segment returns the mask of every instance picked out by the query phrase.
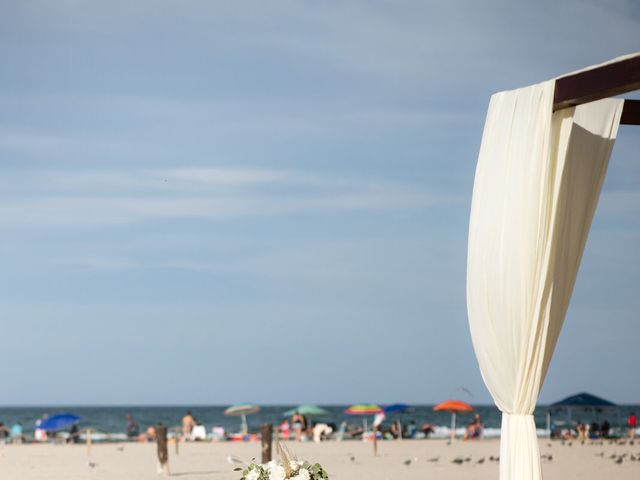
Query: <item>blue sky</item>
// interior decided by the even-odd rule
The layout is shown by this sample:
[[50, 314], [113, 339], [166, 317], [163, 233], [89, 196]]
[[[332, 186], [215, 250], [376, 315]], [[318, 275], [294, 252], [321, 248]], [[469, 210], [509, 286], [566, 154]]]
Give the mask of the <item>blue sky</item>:
[[[264, 403], [433, 402], [452, 396], [461, 385], [473, 391], [473, 402], [490, 403], [473, 354], [466, 319], [465, 292], [466, 241], [473, 175], [488, 99], [493, 92], [529, 84], [640, 49], [640, 10], [633, 1], [543, 2], [381, 2], [253, 1], [5, 2], [0, 20], [0, 246], [1, 355], [2, 404]], [[544, 403], [584, 389], [620, 402], [640, 402], [640, 383], [633, 381], [640, 335], [638, 282], [640, 278], [640, 129], [622, 126], [567, 319], [542, 395]]]

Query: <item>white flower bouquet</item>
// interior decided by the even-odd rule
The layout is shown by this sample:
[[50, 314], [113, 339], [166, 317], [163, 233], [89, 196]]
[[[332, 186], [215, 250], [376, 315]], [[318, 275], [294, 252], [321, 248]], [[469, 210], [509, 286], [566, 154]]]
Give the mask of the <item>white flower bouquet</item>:
[[321, 465], [317, 463], [312, 465], [307, 462], [290, 461], [288, 470], [280, 461], [272, 461], [266, 464], [260, 464], [252, 463], [246, 468], [242, 470], [242, 475], [241, 480], [284, 480], [288, 479], [295, 480], [326, 480], [329, 478], [326, 472]]
[[320, 464], [316, 463], [312, 465], [308, 462], [295, 460], [290, 458], [284, 447], [278, 444], [277, 448], [281, 458], [280, 460], [273, 460], [265, 464], [260, 464], [253, 462], [244, 468], [236, 468], [235, 471], [242, 471], [242, 475], [241, 480], [328, 480], [328, 474]]

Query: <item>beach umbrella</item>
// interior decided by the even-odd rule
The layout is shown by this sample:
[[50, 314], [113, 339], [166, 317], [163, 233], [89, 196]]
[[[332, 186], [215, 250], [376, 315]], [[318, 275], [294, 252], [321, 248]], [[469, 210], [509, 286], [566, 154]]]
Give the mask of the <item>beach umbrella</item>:
[[38, 427], [40, 429], [49, 432], [53, 432], [61, 430], [71, 426], [83, 420], [83, 418], [74, 414], [70, 413], [64, 412], [49, 417], [42, 421]]
[[[415, 409], [409, 405], [402, 403], [397, 403], [384, 407], [384, 414], [397, 414], [401, 415], [401, 414], [413, 412]], [[398, 428], [399, 430], [398, 435], [398, 439], [402, 439], [402, 425], [399, 419], [398, 421]]]
[[[357, 404], [351, 406], [344, 411], [345, 414], [350, 415], [370, 416], [382, 413], [384, 413], [384, 411], [380, 406], [372, 404]], [[364, 430], [367, 431], [367, 426], [366, 419], [367, 418], [363, 419]]]
[[300, 415], [309, 416], [319, 416], [328, 415], [329, 413], [328, 411], [320, 407], [313, 405], [309, 405], [305, 404], [289, 410], [282, 415], [289, 416], [293, 416], [297, 411]]
[[[365, 416], [363, 420], [363, 425], [365, 433], [368, 429], [366, 420], [366, 416], [372, 415], [380, 415], [384, 416], [384, 410], [377, 405], [371, 404], [357, 404], [351, 406], [344, 411], [345, 414], [350, 415], [356, 415]], [[373, 437], [373, 443], [374, 455], [377, 455], [377, 435], [374, 428]]]
[[239, 403], [233, 405], [229, 407], [224, 411], [224, 415], [229, 416], [239, 416], [242, 418], [241, 431], [243, 433], [248, 433], [248, 428], [246, 416], [252, 414], [254, 414], [260, 411], [260, 406], [254, 404], [246, 403]]
[[344, 411], [345, 414], [350, 415], [374, 415], [379, 413], [383, 413], [383, 410], [380, 406], [372, 404], [357, 404], [351, 406]]
[[406, 404], [401, 403], [398, 403], [390, 405], [384, 407], [384, 411], [386, 414], [393, 413], [403, 414], [404, 413], [409, 413], [415, 410], [414, 408]]
[[451, 413], [451, 439], [454, 440], [455, 436], [456, 414], [459, 413], [464, 413], [471, 412], [475, 409], [468, 404], [462, 401], [456, 400], [448, 400], [433, 407], [433, 411], [447, 411]]

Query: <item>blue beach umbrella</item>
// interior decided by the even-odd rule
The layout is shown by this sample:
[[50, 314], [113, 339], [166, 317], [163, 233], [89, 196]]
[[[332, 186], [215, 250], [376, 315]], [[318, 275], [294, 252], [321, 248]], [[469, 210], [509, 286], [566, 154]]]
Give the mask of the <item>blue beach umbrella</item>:
[[415, 409], [409, 405], [402, 403], [398, 403], [390, 405], [384, 407], [384, 410], [385, 414], [394, 413], [402, 414], [403, 413], [409, 413], [414, 411]]
[[83, 418], [74, 414], [64, 412], [66, 413], [61, 413], [51, 416], [44, 420], [43, 419], [42, 423], [37, 427], [45, 431], [52, 432], [61, 430], [79, 422], [84, 419]]
[[[384, 408], [385, 414], [393, 414], [391, 413], [399, 414], [410, 413], [416, 410], [408, 404], [400, 403], [389, 405]], [[398, 424], [399, 432], [398, 439], [402, 439], [402, 425], [399, 419]]]

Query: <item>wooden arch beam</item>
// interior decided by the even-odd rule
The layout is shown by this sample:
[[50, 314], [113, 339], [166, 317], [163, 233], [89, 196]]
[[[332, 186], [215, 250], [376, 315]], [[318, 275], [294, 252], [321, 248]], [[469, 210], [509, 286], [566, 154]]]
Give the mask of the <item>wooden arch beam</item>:
[[[562, 109], [640, 89], [640, 53], [638, 55], [591, 69], [562, 77], [556, 80], [554, 96], [554, 110]], [[625, 100], [621, 123], [626, 124], [640, 125], [640, 100]]]

